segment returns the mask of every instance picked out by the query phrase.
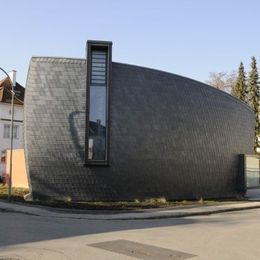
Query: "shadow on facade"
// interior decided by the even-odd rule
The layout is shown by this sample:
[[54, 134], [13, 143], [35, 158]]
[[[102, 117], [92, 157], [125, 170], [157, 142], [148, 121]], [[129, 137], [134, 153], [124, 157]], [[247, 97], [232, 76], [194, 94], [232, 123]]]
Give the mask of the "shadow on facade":
[[73, 142], [74, 148], [75, 146], [75, 151], [77, 151], [79, 157], [83, 162], [85, 158], [84, 151], [84, 147], [80, 145], [80, 140], [79, 136], [75, 122], [75, 117], [80, 114], [82, 113], [85, 114], [83, 111], [74, 111], [69, 114], [69, 126], [71, 138]]

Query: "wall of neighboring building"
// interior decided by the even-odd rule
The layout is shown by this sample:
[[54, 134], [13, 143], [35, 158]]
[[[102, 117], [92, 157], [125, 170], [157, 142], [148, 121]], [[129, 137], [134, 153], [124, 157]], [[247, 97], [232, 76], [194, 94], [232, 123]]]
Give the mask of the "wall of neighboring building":
[[245, 155], [244, 159], [245, 161], [246, 178], [247, 182], [247, 188], [259, 188], [260, 186], [260, 159], [258, 155]]
[[[2, 175], [6, 170], [6, 164], [3, 158], [4, 156], [5, 151], [10, 148], [10, 137], [8, 138], [7, 139], [4, 135], [4, 129], [5, 125], [7, 125], [11, 126], [11, 120], [10, 122], [11, 114], [11, 104], [7, 103], [0, 102], [0, 154], [2, 158], [2, 160], [0, 164], [0, 175]], [[17, 137], [15, 136], [13, 140], [13, 148], [16, 149], [20, 148], [24, 148], [23, 131], [23, 106], [21, 105], [15, 105], [14, 108], [14, 127], [18, 127]]]
[[239, 167], [239, 154], [249, 154], [253, 152], [254, 136], [254, 115], [251, 109], [244, 103], [223, 92], [199, 82], [176, 75], [146, 68], [116, 63], [112, 63], [112, 83], [110, 91], [110, 127], [109, 166], [85, 166], [86, 96], [86, 60], [82, 59], [42, 58], [32, 58], [26, 88], [25, 121], [25, 147], [28, 171], [34, 198], [54, 198], [65, 199], [69, 197], [76, 200], [129, 200], [162, 197], [173, 200], [188, 199], [236, 197], [245, 193], [245, 179]]
[[[13, 150], [12, 159], [12, 187], [27, 188], [29, 188], [28, 180], [26, 170], [25, 164], [25, 160], [24, 149], [15, 149]], [[10, 150], [7, 150], [6, 168], [7, 178], [7, 182], [8, 182], [10, 174]]]

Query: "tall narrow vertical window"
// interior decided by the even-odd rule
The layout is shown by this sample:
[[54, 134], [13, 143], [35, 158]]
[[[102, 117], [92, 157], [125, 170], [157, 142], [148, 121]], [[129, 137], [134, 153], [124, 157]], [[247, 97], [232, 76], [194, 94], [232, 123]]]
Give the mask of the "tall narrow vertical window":
[[87, 102], [88, 106], [86, 134], [86, 164], [108, 165], [109, 126], [109, 92], [111, 77], [111, 42], [88, 41], [87, 72], [87, 96], [88, 98]]

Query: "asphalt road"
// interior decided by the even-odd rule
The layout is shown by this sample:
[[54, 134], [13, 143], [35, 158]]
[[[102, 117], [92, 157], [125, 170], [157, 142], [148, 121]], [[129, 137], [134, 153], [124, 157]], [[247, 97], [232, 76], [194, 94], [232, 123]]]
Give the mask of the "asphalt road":
[[147, 220], [89, 220], [60, 218], [40, 217], [15, 213], [0, 212], [0, 259], [10, 259], [14, 260], [29, 259], [56, 259], [86, 259], [95, 260], [104, 259], [109, 260], [126, 259], [158, 259], [162, 260], [201, 259], [209, 260], [220, 259], [249, 260], [260, 259], [260, 209], [255, 209], [204, 216], [169, 219]]

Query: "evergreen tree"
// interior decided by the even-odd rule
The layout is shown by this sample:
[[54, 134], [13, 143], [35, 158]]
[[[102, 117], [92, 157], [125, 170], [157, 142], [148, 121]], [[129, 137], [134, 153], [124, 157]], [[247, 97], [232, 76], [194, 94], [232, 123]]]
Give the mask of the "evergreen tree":
[[256, 58], [254, 57], [252, 57], [251, 66], [251, 70], [249, 75], [248, 84], [249, 93], [248, 94], [249, 105], [251, 106], [255, 113], [256, 122], [255, 129], [255, 135], [256, 139], [255, 148], [256, 152], [260, 152], [259, 150], [260, 148], [260, 142], [259, 144], [258, 139], [260, 132], [260, 128], [259, 130], [260, 124], [259, 120], [260, 115], [259, 102], [260, 89], [259, 82], [259, 77], [257, 69], [257, 65]]
[[249, 104], [255, 112], [256, 112], [258, 104], [258, 98], [257, 90], [259, 87], [259, 77], [257, 69], [257, 65], [255, 57], [252, 57], [251, 65], [251, 69], [248, 80], [248, 98]]
[[240, 64], [239, 68], [238, 75], [236, 82], [232, 87], [231, 94], [239, 99], [243, 101], [246, 101], [246, 92], [247, 88], [246, 81], [246, 75], [244, 69], [243, 63], [241, 61]]

